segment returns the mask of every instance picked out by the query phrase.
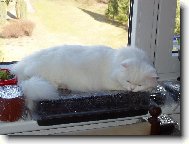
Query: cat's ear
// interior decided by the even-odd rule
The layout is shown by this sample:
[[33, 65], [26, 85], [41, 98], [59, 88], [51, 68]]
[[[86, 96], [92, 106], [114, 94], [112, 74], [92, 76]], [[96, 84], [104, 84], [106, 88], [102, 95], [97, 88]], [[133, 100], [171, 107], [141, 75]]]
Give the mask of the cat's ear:
[[123, 61], [121, 64], [124, 68], [128, 68], [129, 66], [128, 62], [127, 61]]

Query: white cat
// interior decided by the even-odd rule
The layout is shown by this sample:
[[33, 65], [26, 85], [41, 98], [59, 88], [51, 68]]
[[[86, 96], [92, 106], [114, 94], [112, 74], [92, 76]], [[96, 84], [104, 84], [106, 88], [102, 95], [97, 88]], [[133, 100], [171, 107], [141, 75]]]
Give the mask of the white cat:
[[140, 49], [131, 47], [127, 47], [120, 49], [113, 49], [109, 47], [103, 46], [92, 46], [70, 45], [65, 45], [63, 46], [57, 47], [43, 50], [25, 58], [13, 66], [12, 72], [17, 75], [18, 79], [23, 89], [25, 95], [30, 99], [53, 99], [58, 98], [57, 89], [58, 87], [65, 88], [72, 90], [83, 91], [118, 90], [126, 90], [135, 92], [140, 91], [145, 91], [157, 85], [157, 80], [156, 82], [157, 75], [156, 71], [145, 53]]

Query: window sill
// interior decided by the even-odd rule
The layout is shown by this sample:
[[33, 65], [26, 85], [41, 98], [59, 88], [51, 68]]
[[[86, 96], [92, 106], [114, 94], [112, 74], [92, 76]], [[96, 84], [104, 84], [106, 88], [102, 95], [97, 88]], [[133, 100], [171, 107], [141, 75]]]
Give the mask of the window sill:
[[142, 122], [143, 118], [144, 117], [146, 117], [146, 115], [144, 115], [142, 116], [141, 116], [126, 118], [110, 119], [97, 121], [93, 121], [76, 123], [64, 124], [49, 126], [39, 126], [37, 123], [37, 121], [31, 120], [25, 120], [27, 121], [22, 120], [14, 122], [9, 123], [4, 122], [0, 122], [0, 134], [17, 135], [44, 135], [60, 133], [65, 133], [63, 134], [70, 133], [79, 131], [92, 130], [92, 129], [105, 128], [121, 126], [138, 123]]

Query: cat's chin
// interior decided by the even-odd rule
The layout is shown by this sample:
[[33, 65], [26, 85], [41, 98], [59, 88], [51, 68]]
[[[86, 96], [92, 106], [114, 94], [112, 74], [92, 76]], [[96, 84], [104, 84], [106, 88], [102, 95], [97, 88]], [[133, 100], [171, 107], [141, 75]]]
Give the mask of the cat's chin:
[[132, 92], [132, 89], [127, 86], [124, 86], [123, 84], [122, 88], [124, 91], [128, 91]]
[[135, 92], [150, 92], [155, 88], [152, 87], [151, 87], [144, 89], [139, 89], [141, 90], [138, 89], [130, 90], [128, 91]]
[[155, 88], [151, 87], [149, 88], [148, 88], [144, 91], [149, 92], [150, 92]]

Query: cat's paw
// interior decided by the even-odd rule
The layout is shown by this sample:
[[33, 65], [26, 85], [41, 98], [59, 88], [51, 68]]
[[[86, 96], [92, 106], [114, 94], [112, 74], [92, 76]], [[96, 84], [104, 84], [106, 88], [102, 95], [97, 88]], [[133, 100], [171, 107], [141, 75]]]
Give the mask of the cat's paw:
[[61, 94], [66, 95], [70, 94], [72, 91], [68, 89], [63, 89], [61, 88], [60, 90], [60, 88], [57, 90], [61, 92]]
[[72, 91], [68, 89], [63, 89], [63, 92], [66, 94], [70, 94]]

